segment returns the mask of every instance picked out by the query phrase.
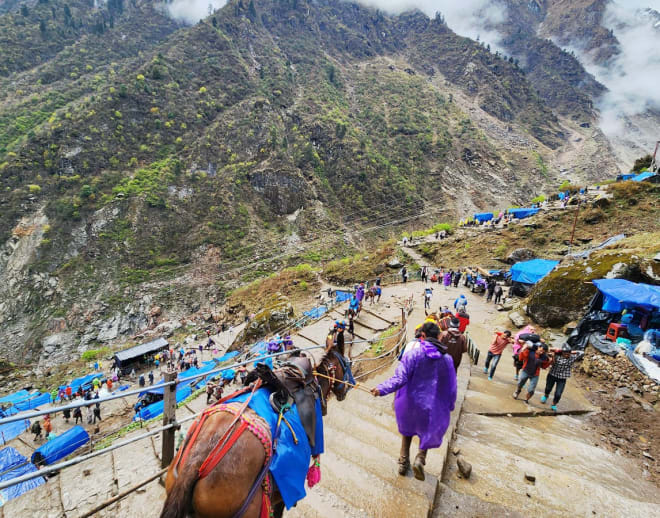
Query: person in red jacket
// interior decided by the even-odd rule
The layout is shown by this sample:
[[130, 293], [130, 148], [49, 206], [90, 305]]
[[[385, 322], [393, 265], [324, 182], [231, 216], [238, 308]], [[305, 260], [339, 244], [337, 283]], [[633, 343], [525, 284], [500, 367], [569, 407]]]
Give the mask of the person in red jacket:
[[464, 333], [466, 329], [469, 324], [470, 320], [469, 314], [468, 314], [463, 308], [458, 311], [455, 316], [459, 321], [460, 322], [459, 327], [459, 332]]
[[525, 401], [527, 404], [533, 395], [539, 379], [541, 369], [545, 369], [550, 366], [551, 360], [547, 354], [548, 348], [547, 344], [541, 343], [533, 343], [527, 342], [519, 354], [519, 359], [523, 362], [523, 366], [517, 388], [513, 395], [513, 399], [517, 399], [522, 389], [528, 380], [530, 381]]

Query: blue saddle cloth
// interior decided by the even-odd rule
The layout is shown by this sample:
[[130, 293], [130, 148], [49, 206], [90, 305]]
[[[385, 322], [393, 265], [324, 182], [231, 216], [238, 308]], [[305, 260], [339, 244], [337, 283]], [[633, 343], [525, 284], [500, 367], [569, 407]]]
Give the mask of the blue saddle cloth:
[[[296, 445], [291, 431], [287, 425], [282, 421], [277, 438], [273, 437], [273, 442], [276, 447], [270, 467], [270, 472], [281, 494], [287, 509], [306, 496], [305, 482], [312, 455], [319, 455], [324, 452], [323, 433], [323, 425], [320, 400], [316, 399], [316, 419], [315, 448], [312, 450], [300, 420], [295, 403], [284, 416], [293, 429], [298, 440]], [[266, 389], [259, 389], [254, 394], [248, 406], [267, 422], [273, 436], [277, 426], [278, 414], [273, 410], [269, 401], [270, 392]], [[243, 394], [230, 401], [244, 402], [250, 394]]]

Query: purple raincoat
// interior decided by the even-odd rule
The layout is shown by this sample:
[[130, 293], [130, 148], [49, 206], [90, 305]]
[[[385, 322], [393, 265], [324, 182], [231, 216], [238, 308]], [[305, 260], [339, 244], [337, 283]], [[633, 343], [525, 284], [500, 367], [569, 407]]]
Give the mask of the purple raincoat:
[[457, 392], [456, 374], [451, 356], [440, 352], [430, 343], [423, 341], [420, 347], [409, 351], [404, 355], [393, 376], [378, 386], [378, 390], [382, 396], [396, 391], [394, 406], [399, 432], [404, 436], [418, 436], [420, 440], [420, 449], [436, 448], [440, 446], [450, 421], [450, 413], [454, 408]]
[[449, 286], [451, 283], [451, 274], [449, 273], [445, 273], [443, 280], [444, 286]]
[[357, 289], [355, 295], [355, 296], [360, 303], [363, 300], [365, 293], [364, 287], [360, 285]]

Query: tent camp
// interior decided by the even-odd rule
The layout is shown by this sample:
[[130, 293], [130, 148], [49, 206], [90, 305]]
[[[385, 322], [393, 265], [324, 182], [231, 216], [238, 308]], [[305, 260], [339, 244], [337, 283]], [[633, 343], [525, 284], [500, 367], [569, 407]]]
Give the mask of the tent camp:
[[[139, 419], [148, 420], [163, 414], [164, 402], [165, 401], [161, 400], [141, 409], [136, 414], [133, 419], [135, 421]], [[176, 396], [176, 400], [177, 404], [184, 400], [192, 394], [191, 386], [187, 385], [177, 389]]]
[[60, 459], [65, 457], [89, 441], [89, 436], [82, 426], [78, 425], [70, 429], [66, 432], [45, 443], [33, 452], [31, 459], [32, 463], [38, 466], [51, 464]]
[[26, 390], [21, 390], [0, 398], [0, 404], [14, 404], [23, 400], [28, 399], [33, 395]]
[[529, 260], [531, 261], [520, 262], [515, 264], [511, 267], [512, 293], [516, 295], [525, 296], [529, 293], [531, 287], [552, 271], [559, 261], [540, 259]]
[[492, 220], [495, 214], [491, 213], [476, 213], [475, 215], [474, 213], [474, 218], [477, 222], [481, 223]]
[[51, 395], [46, 393], [42, 394], [38, 392], [36, 392], [29, 398], [15, 404], [14, 407], [19, 411], [24, 411], [34, 409], [46, 404], [50, 404], [52, 401]]
[[[0, 450], [0, 482], [7, 481], [29, 473], [37, 471], [37, 468], [15, 449], [10, 447]], [[39, 477], [16, 484], [1, 490], [0, 491], [0, 507], [10, 500], [16, 498], [24, 493], [45, 483], [44, 477]]]
[[115, 365], [123, 370], [126, 369], [134, 363], [138, 363], [142, 361], [144, 357], [161, 351], [169, 347], [169, 343], [162, 337], [147, 343], [141, 344], [114, 354]]
[[530, 208], [522, 209], [508, 209], [508, 213], [515, 219], [522, 219], [533, 216], [538, 213], [540, 209], [536, 208]]

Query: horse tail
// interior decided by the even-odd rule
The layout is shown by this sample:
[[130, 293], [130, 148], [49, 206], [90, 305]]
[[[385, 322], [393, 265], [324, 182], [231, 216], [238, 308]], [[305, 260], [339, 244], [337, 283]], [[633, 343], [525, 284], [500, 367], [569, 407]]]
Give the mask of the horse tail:
[[[174, 481], [168, 494], [159, 518], [185, 518], [192, 513], [192, 497], [195, 486], [199, 478], [199, 469], [203, 461], [210, 453], [214, 445], [207, 441], [196, 441], [188, 453], [188, 459], [185, 463], [179, 462], [179, 459], [175, 457], [173, 461], [174, 465], [170, 465], [170, 475], [175, 476]], [[185, 441], [181, 447], [185, 448]]]
[[190, 510], [193, 490], [198, 479], [197, 472], [199, 466], [192, 466], [188, 465], [183, 471], [179, 473], [170, 491], [167, 495], [160, 518], [185, 518], [190, 514]]

